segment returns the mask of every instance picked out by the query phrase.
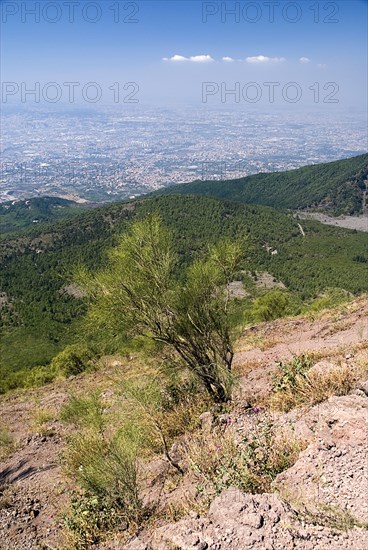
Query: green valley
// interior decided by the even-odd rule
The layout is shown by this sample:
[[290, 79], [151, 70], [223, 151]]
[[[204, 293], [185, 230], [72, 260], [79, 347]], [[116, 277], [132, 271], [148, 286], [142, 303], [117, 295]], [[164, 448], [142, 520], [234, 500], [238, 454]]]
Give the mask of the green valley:
[[66, 345], [80, 340], [79, 325], [86, 309], [83, 297], [75, 295], [70, 289], [76, 267], [82, 265], [94, 270], [103, 265], [108, 251], [133, 220], [143, 218], [149, 213], [158, 212], [164, 224], [173, 231], [176, 250], [179, 255], [178, 278], [182, 267], [206, 251], [209, 244], [217, 242], [222, 237], [234, 238], [241, 234], [247, 235], [249, 243], [245, 268], [251, 271], [265, 271], [284, 283], [288, 289], [304, 300], [313, 298], [327, 288], [341, 288], [354, 294], [367, 291], [366, 263], [356, 259], [368, 258], [368, 240], [364, 233], [326, 226], [314, 221], [302, 221], [304, 237], [293, 215], [264, 206], [248, 205], [202, 196], [167, 195], [112, 205], [84, 212], [78, 216], [41, 227], [10, 235], [0, 243], [0, 253], [2, 260], [0, 287], [3, 297], [2, 308], [2, 335], [1, 372], [3, 381], [14, 372], [46, 364]]

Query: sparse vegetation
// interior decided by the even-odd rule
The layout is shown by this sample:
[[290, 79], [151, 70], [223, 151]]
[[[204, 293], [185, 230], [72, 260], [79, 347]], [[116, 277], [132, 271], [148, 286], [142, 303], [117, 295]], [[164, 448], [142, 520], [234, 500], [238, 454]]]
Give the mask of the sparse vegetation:
[[78, 397], [74, 395], [71, 395], [67, 403], [62, 408], [60, 412], [60, 418], [62, 421], [74, 424], [80, 428], [85, 427], [93, 427], [100, 433], [102, 433], [104, 427], [103, 406], [99, 393], [96, 391], [90, 395], [85, 397]]
[[278, 362], [279, 374], [274, 377], [274, 392], [283, 392], [291, 389], [293, 390], [297, 384], [298, 377], [304, 377], [313, 364], [313, 358], [309, 355], [302, 354], [294, 357], [290, 362]]
[[61, 412], [61, 417], [64, 421], [73, 423], [79, 427], [77, 434], [70, 437], [67, 449], [64, 455], [64, 464], [66, 472], [76, 481], [82, 491], [81, 495], [72, 499], [71, 509], [64, 519], [73, 540], [74, 548], [89, 548], [90, 544], [97, 542], [105, 531], [118, 525], [126, 527], [136, 524], [143, 512], [138, 493], [137, 477], [138, 473], [138, 451], [140, 447], [141, 433], [136, 425], [124, 423], [112, 431], [108, 425], [99, 397], [94, 393], [88, 398], [79, 398], [72, 396]]
[[347, 531], [355, 527], [361, 527], [368, 530], [368, 522], [364, 522], [360, 521], [350, 512], [337, 506], [329, 505], [330, 506], [318, 504], [319, 512], [315, 513], [305, 510], [298, 510], [298, 516], [308, 523], [320, 526], [324, 526], [339, 531]]
[[244, 439], [236, 443], [230, 430], [218, 429], [209, 435], [198, 434], [195, 438], [191, 437], [187, 444], [187, 454], [193, 471], [197, 479], [199, 494], [209, 503], [215, 495], [219, 494], [228, 487], [235, 486], [246, 492], [259, 493], [271, 491], [271, 483], [278, 474], [292, 465], [296, 460], [300, 451], [304, 448], [304, 443], [296, 438], [291, 429], [285, 429], [277, 428], [270, 415], [255, 412], [251, 428]]
[[197, 427], [198, 417], [210, 404], [210, 400], [192, 379], [178, 378], [170, 371], [170, 376], [161, 370], [156, 372], [148, 367], [141, 370], [133, 365], [123, 378], [116, 381], [114, 406], [112, 411], [97, 391], [85, 396], [72, 395], [60, 411], [60, 419], [77, 427], [78, 432], [70, 437], [64, 456], [64, 469], [76, 481], [82, 491], [82, 497], [74, 499], [65, 521], [75, 548], [87, 548], [90, 543], [98, 541], [107, 530], [118, 526], [132, 529], [152, 511], [143, 508], [139, 496], [139, 463], [158, 455], [164, 456], [172, 467], [172, 472], [183, 473], [180, 467], [171, 456], [170, 448], [177, 437]]
[[32, 423], [32, 427], [35, 432], [45, 436], [53, 433], [53, 430], [48, 426], [50, 422], [56, 419], [57, 415], [55, 411], [51, 409], [47, 408], [41, 408], [37, 407], [33, 414]]
[[[357, 368], [352, 365], [336, 365], [323, 371], [315, 370], [311, 369], [312, 365], [312, 361], [310, 357], [300, 356], [295, 358], [289, 363], [279, 363], [280, 375], [275, 379], [274, 390], [268, 401], [271, 408], [286, 412], [295, 407], [304, 406], [311, 406], [321, 402], [332, 396], [339, 396], [348, 394], [353, 388], [358, 378], [363, 375], [362, 368]], [[368, 372], [368, 366], [365, 370], [366, 375]]]
[[102, 533], [106, 533], [119, 525], [120, 518], [116, 517], [115, 510], [112, 510], [110, 506], [100, 502], [98, 498], [84, 494], [75, 493], [72, 497], [69, 513], [64, 516], [64, 521], [68, 531], [66, 538], [68, 548], [73, 548], [73, 550], [86, 550], [100, 541]]
[[[32, 400], [36, 405], [29, 410], [29, 429], [40, 434], [59, 429], [57, 419], [65, 424], [62, 433], [68, 433], [62, 456], [63, 469], [71, 499], [63, 517], [67, 549], [86, 550], [118, 535], [121, 545], [137, 533], [154, 529], [159, 521], [176, 521], [191, 512], [205, 515], [212, 500], [231, 486], [253, 495], [276, 491], [275, 479], [297, 461], [307, 444], [293, 430], [294, 417], [272, 416], [270, 410], [287, 411], [294, 407], [314, 405], [332, 395], [344, 395], [368, 377], [365, 340], [348, 348], [340, 348], [296, 356], [290, 361], [280, 362], [269, 399], [252, 394], [252, 381], [248, 393], [233, 391], [234, 403], [215, 404], [198, 377], [188, 369], [183, 369], [166, 347], [146, 345], [152, 341], [146, 336], [137, 337], [130, 348], [127, 340], [117, 366], [114, 357], [104, 357], [104, 367], [72, 380], [59, 379], [54, 387], [73, 390], [59, 412], [53, 408], [55, 401], [41, 399], [48, 390], [34, 390]], [[337, 531], [365, 527], [364, 522], [358, 522], [352, 514], [336, 511], [331, 508], [314, 517], [298, 514], [295, 520]], [[250, 348], [264, 346], [263, 337], [282, 343], [281, 336], [285, 328], [299, 332], [301, 322], [309, 326], [309, 321], [299, 319], [263, 325], [251, 331]], [[323, 319], [323, 334], [330, 334], [329, 327], [337, 325], [341, 331], [348, 324], [354, 334], [353, 323], [359, 312], [359, 306], [344, 306], [343, 310], [325, 313]], [[322, 358], [332, 360], [337, 364], [326, 369], [313, 367]], [[32, 443], [37, 453], [42, 438], [35, 437]], [[3, 397], [4, 402], [13, 403], [14, 396]], [[349, 351], [348, 366], [341, 363]], [[247, 382], [242, 382], [241, 390], [248, 390]], [[47, 438], [47, 444], [52, 446], [52, 439]], [[59, 494], [66, 493], [62, 485]], [[203, 411], [209, 414], [200, 418]]]

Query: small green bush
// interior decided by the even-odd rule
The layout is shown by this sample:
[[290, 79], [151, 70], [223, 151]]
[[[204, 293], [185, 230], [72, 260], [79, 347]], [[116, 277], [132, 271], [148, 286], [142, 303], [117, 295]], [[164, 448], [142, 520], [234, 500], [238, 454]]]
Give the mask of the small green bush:
[[179, 259], [174, 247], [174, 235], [164, 227], [159, 216], [151, 214], [145, 220], [133, 222], [129, 233], [123, 234], [117, 247], [111, 250], [106, 268], [96, 273], [90, 273], [83, 268], [76, 273], [77, 284], [88, 294], [90, 305], [87, 318], [95, 327], [96, 324], [127, 337], [143, 336], [168, 347], [181, 363], [182, 369], [188, 370], [197, 377], [215, 401], [224, 403], [230, 399], [233, 380], [231, 368], [234, 353], [230, 316], [231, 302], [229, 298], [228, 286], [245, 260], [246, 241], [243, 237], [236, 240], [224, 239], [209, 247], [207, 255], [194, 261], [183, 273], [182, 281], [178, 282], [177, 269]]
[[0, 378], [0, 394], [3, 394], [7, 392], [15, 389], [24, 387], [28, 371], [16, 371], [18, 372], [6, 373], [5, 377]]
[[35, 367], [28, 371], [25, 377], [25, 387], [37, 387], [45, 385], [52, 382], [55, 378], [56, 373], [54, 368], [50, 366], [43, 366]]
[[278, 362], [279, 373], [274, 378], [273, 385], [273, 389], [276, 393], [295, 388], [299, 377], [304, 377], [308, 371], [313, 365], [312, 357], [306, 354], [302, 354], [294, 357], [291, 361], [285, 363]]
[[342, 289], [327, 289], [322, 295], [313, 300], [311, 304], [307, 308], [307, 312], [317, 312], [339, 306], [340, 305], [351, 299], [352, 295], [348, 292]]
[[86, 346], [79, 344], [70, 344], [51, 361], [51, 367], [57, 373], [67, 377], [73, 375], [77, 375], [93, 365], [94, 352]]
[[127, 521], [131, 522], [137, 520], [139, 513], [139, 502], [137, 486], [137, 470], [136, 455], [137, 449], [133, 442], [128, 440], [118, 434], [109, 443], [101, 442], [100, 446], [96, 448], [94, 453], [89, 457], [80, 470], [79, 477], [81, 484], [85, 489], [98, 497], [105, 500], [110, 503], [112, 508], [118, 508]]
[[0, 395], [9, 391], [22, 388], [39, 387], [52, 382], [56, 376], [56, 371], [52, 366], [48, 365], [40, 365], [27, 370], [22, 369], [18, 371], [7, 374], [0, 382]]
[[89, 395], [80, 397], [71, 396], [62, 409], [60, 415], [61, 420], [72, 423], [78, 428], [69, 439], [64, 455], [64, 464], [66, 472], [75, 480], [83, 493], [81, 498], [74, 499], [65, 521], [76, 548], [85, 549], [98, 542], [107, 530], [123, 524], [127, 526], [137, 525], [143, 510], [138, 496], [137, 467], [137, 455], [142, 446], [143, 432], [139, 424], [122, 415], [122, 419], [114, 414], [113, 418], [104, 407], [99, 392], [95, 392]]
[[69, 400], [62, 408], [60, 412], [60, 419], [65, 422], [72, 423], [80, 427], [94, 427], [100, 432], [102, 432], [105, 422], [104, 423], [103, 406], [98, 392], [94, 392], [90, 396], [84, 397], [70, 396]]
[[258, 297], [254, 302], [250, 315], [256, 321], [269, 321], [289, 315], [296, 315], [300, 313], [302, 309], [302, 303], [299, 298], [289, 292], [275, 289], [268, 292], [262, 296]]
[[68, 529], [72, 539], [71, 543], [76, 550], [86, 550], [93, 545], [98, 543], [101, 537], [101, 533], [114, 528], [118, 527], [120, 520], [118, 514], [105, 503], [92, 495], [86, 494], [73, 494], [71, 501], [71, 506], [69, 512], [64, 518], [65, 523]]
[[137, 473], [137, 464], [138, 440], [125, 431], [120, 431], [109, 440], [103, 434], [99, 434], [94, 431], [85, 431], [73, 438], [70, 443], [66, 455], [67, 470], [73, 475], [81, 488], [85, 490], [87, 495], [95, 498], [113, 513], [129, 524], [137, 522], [141, 512], [141, 507], [138, 494]]

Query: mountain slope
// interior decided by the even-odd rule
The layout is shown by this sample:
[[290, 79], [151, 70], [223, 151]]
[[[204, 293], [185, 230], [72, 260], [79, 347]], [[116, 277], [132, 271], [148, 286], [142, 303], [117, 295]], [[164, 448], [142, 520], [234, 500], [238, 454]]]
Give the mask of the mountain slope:
[[[353, 393], [279, 414], [260, 407], [262, 398], [271, 394], [278, 368], [275, 361], [289, 362], [292, 352], [311, 354], [318, 352], [323, 358], [318, 367], [327, 378], [330, 367], [347, 368], [355, 377], [362, 365], [368, 365], [367, 297], [362, 297], [352, 303], [325, 313], [314, 320], [301, 317], [264, 323], [248, 330], [237, 344], [234, 366], [239, 385], [234, 393], [234, 406], [225, 417], [232, 421], [216, 427], [221, 411], [214, 416], [207, 402], [207, 425], [203, 423], [202, 408], [194, 417], [193, 426], [202, 425], [201, 456], [212, 456], [211, 466], [218, 457], [223, 459], [217, 471], [222, 483], [217, 485], [220, 494], [211, 505], [211, 511], [223, 509], [221, 517], [209, 524], [204, 510], [200, 507], [201, 519], [196, 515], [204, 490], [209, 491], [190, 461], [186, 458], [185, 476], [178, 476], [157, 447], [153, 456], [144, 455], [140, 472], [140, 493], [158, 514], [139, 529], [129, 545], [125, 546], [132, 532], [120, 528], [104, 534], [102, 543], [91, 546], [100, 550], [110, 548], [214, 548], [217, 543], [225, 550], [278, 548], [366, 550], [368, 529], [351, 525], [352, 516], [367, 524], [366, 481], [362, 468], [366, 462], [368, 385], [353, 381]], [[123, 381], [136, 370], [142, 371], [142, 359], [134, 353], [129, 359], [122, 357], [103, 358], [97, 370], [64, 380], [58, 380], [49, 385], [0, 397], [0, 428], [4, 443], [0, 450], [2, 465], [0, 520], [1, 548], [73, 548], [60, 517], [71, 514], [71, 502], [76, 490], [83, 521], [76, 524], [88, 527], [94, 520], [94, 514], [86, 514], [75, 479], [65, 467], [65, 458], [73, 442], [73, 435], [81, 435], [81, 425], [63, 420], [71, 397], [87, 400], [96, 395], [101, 396], [101, 413], [110, 434], [121, 428], [121, 413], [125, 411]], [[240, 443], [254, 427], [261, 443], [268, 417], [276, 420], [280, 443], [286, 448], [282, 427], [290, 426], [292, 435], [301, 436], [308, 446], [297, 458], [297, 462], [276, 477], [276, 494], [241, 495], [234, 488], [230, 500], [223, 491], [231, 483], [237, 483], [244, 472], [232, 477], [226, 474], [234, 463], [226, 453], [230, 434]], [[183, 441], [194, 445], [200, 436], [200, 429], [193, 431], [187, 419], [194, 416], [189, 410], [185, 415], [187, 435], [175, 438], [176, 456], [181, 457], [180, 448]], [[267, 447], [253, 454], [254, 461], [263, 460]], [[295, 517], [285, 514], [285, 501], [298, 513]], [[82, 420], [94, 422], [95, 415], [82, 416]], [[314, 513], [306, 516], [305, 503]], [[172, 523], [181, 517], [178, 510], [187, 516], [177, 523]], [[268, 505], [262, 508], [257, 503], [266, 500]], [[95, 451], [91, 444], [87, 452]], [[150, 546], [154, 537], [157, 545]]]
[[5, 378], [8, 373], [18, 369], [24, 369], [46, 363], [69, 342], [75, 341], [79, 320], [85, 312], [84, 300], [76, 297], [66, 289], [72, 280], [74, 267], [81, 263], [94, 270], [103, 265], [107, 249], [114, 245], [118, 236], [132, 220], [154, 211], [160, 213], [164, 223], [172, 229], [181, 264], [189, 261], [223, 236], [233, 237], [242, 233], [248, 234], [250, 241], [247, 268], [256, 271], [267, 271], [303, 298], [313, 296], [329, 287], [339, 287], [355, 293], [367, 291], [366, 264], [368, 257], [368, 242], [365, 234], [338, 228], [325, 226], [313, 221], [301, 222], [305, 236], [301, 231], [297, 221], [292, 216], [268, 207], [238, 204], [211, 198], [175, 195], [157, 197], [112, 205], [85, 212], [77, 217], [42, 227], [36, 227], [0, 241], [0, 290], [6, 297], [0, 305], [2, 311], [1, 360], [1, 375]]
[[297, 209], [319, 209], [335, 215], [346, 214], [361, 214], [363, 210], [363, 200], [366, 187], [365, 181], [368, 177], [368, 153], [351, 158], [328, 163], [308, 166], [286, 172], [262, 173], [234, 180], [214, 181], [195, 181], [190, 183], [177, 185], [158, 191], [164, 194], [197, 194], [211, 196], [249, 204], [260, 204], [278, 208]]

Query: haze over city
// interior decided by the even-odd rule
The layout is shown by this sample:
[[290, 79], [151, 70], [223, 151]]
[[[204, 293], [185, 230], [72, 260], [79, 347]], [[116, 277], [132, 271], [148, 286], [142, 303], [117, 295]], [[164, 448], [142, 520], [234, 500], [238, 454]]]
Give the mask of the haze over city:
[[0, 201], [15, 200], [36, 195], [57, 195], [81, 200], [106, 201], [138, 195], [165, 185], [197, 179], [233, 178], [263, 171], [283, 170], [362, 153], [367, 149], [366, 112], [367, 80], [365, 47], [367, 3], [362, 0], [331, 2], [252, 2], [148, 1], [136, 2], [57, 2], [5, 1], [1, 3], [2, 51], [2, 111]]

